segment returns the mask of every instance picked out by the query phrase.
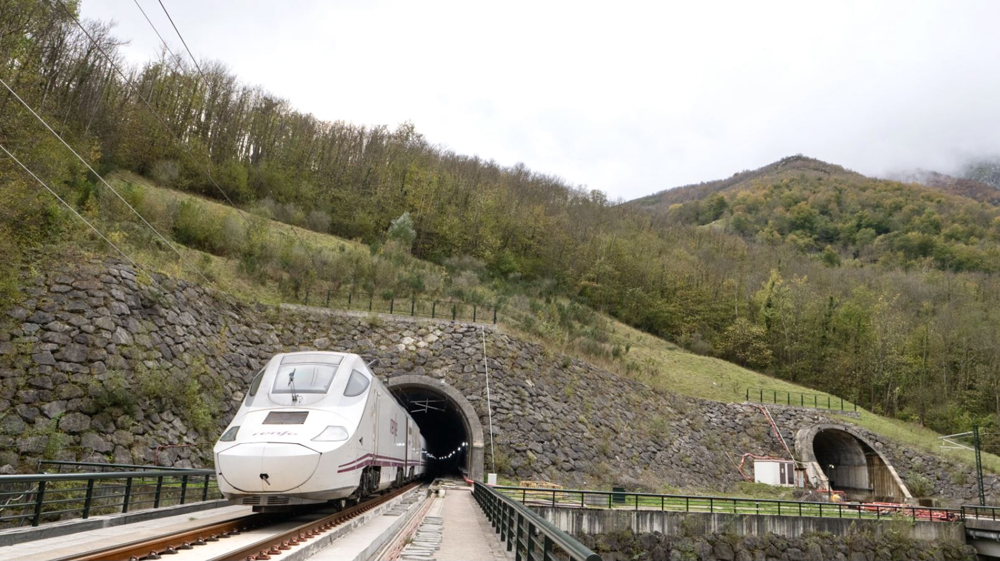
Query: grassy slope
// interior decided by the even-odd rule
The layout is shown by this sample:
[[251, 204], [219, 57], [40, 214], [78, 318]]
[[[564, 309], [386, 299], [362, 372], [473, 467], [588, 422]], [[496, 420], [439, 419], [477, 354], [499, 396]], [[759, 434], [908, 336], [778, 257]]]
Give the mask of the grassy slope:
[[[748, 387], [785, 392], [827, 395], [804, 387], [767, 376], [719, 359], [692, 354], [669, 342], [609, 319], [611, 342], [630, 346], [626, 356], [644, 367], [638, 371], [625, 368], [624, 361], [591, 356], [566, 346], [549, 342], [549, 346], [623, 375], [635, 378], [649, 385], [692, 397], [725, 402], [742, 402]], [[916, 425], [882, 417], [860, 409], [862, 418], [842, 417], [845, 422], [852, 423], [910, 446], [935, 454], [948, 456], [972, 465], [974, 461], [971, 452], [940, 449], [939, 434]], [[208, 261], [218, 289], [228, 292], [244, 300], [275, 304], [283, 301], [280, 293], [272, 286], [265, 287], [246, 281], [239, 273], [235, 260], [215, 256], [178, 246], [190, 262]], [[294, 231], [304, 240], [317, 247], [335, 248], [343, 244], [350, 249], [368, 251], [363, 244], [274, 221], [271, 228], [272, 235], [292, 236]], [[131, 174], [116, 174], [111, 181], [128, 181], [142, 186], [150, 195], [167, 199], [195, 198], [214, 209], [225, 212], [231, 208], [212, 200], [155, 186], [145, 179]], [[145, 266], [195, 282], [200, 280], [194, 272], [181, 267], [176, 262], [164, 263], [162, 254], [136, 250], [136, 258]], [[984, 468], [1000, 474], [1000, 457], [983, 454]], [[519, 332], [518, 326], [505, 323], [501, 317], [502, 327], [515, 333]]]

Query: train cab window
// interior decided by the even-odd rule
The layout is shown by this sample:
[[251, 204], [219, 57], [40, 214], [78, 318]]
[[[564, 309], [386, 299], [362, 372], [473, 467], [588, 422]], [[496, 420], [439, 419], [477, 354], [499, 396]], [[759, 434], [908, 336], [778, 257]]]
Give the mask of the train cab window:
[[332, 383], [337, 369], [337, 365], [325, 364], [283, 364], [278, 371], [271, 392], [273, 394], [322, 394], [328, 391]]
[[260, 370], [253, 379], [251, 383], [249, 391], [246, 397], [245, 404], [249, 405], [259, 389], [266, 367]]
[[353, 370], [350, 378], [345, 389], [344, 395], [347, 397], [354, 397], [360, 395], [366, 391], [370, 383], [370, 381], [364, 374], [357, 370]]

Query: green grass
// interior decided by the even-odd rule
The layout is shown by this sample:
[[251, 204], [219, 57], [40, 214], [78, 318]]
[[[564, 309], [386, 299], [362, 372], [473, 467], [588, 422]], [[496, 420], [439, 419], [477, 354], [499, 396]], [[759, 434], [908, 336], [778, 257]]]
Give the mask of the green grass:
[[[637, 330], [598, 314], [594, 324], [569, 334], [569, 327], [548, 325], [543, 329], [529, 329], [525, 320], [535, 314], [528, 309], [544, 307], [537, 299], [521, 298], [510, 303], [500, 316], [501, 328], [515, 335], [543, 341], [550, 351], [563, 352], [625, 376], [633, 378], [657, 388], [692, 397], [723, 402], [743, 402], [748, 388], [783, 392], [817, 394], [822, 404], [828, 396], [835, 409], [839, 409], [840, 398], [758, 373], [719, 359], [691, 353], [672, 343]], [[248, 279], [240, 270], [236, 259], [221, 257], [175, 244], [189, 263], [196, 263], [214, 282], [215, 287], [245, 301], [278, 304], [289, 300], [272, 282], [262, 283]], [[922, 451], [951, 458], [970, 466], [974, 465], [972, 452], [940, 449], [939, 434], [915, 424], [881, 417], [859, 408], [861, 419], [843, 416], [843, 420]], [[284, 239], [296, 236], [314, 247], [332, 251], [370, 251], [367, 245], [275, 221], [271, 221], [270, 236]], [[219, 215], [234, 212], [228, 206], [209, 199], [156, 186], [144, 178], [128, 173], [115, 173], [109, 179], [120, 184], [127, 182], [137, 185], [164, 204], [169, 201], [196, 201]], [[130, 253], [143, 265], [172, 276], [200, 283], [200, 276], [176, 259], [164, 258], [166, 250], [129, 246]], [[984, 469], [1000, 474], [1000, 457], [983, 453]], [[318, 287], [310, 301], [313, 305], [325, 305], [325, 291]], [[414, 260], [419, 266], [441, 271], [441, 266]]]
[[[618, 345], [629, 350], [617, 359], [605, 356], [586, 355], [571, 345], [553, 345], [555, 350], [578, 355], [589, 362], [660, 389], [692, 397], [722, 402], [744, 402], [748, 388], [765, 389], [765, 402], [769, 399], [767, 391], [777, 391], [780, 397], [783, 392], [800, 393], [819, 396], [818, 401], [824, 405], [828, 396], [834, 413], [839, 412], [840, 398], [762, 374], [716, 358], [698, 355], [687, 351], [670, 342], [632, 328], [609, 318], [610, 339], [605, 346]], [[972, 451], [940, 449], [940, 434], [916, 424], [879, 416], [859, 407], [860, 419], [837, 415], [837, 418], [921, 451], [950, 458], [971, 467], [975, 466]], [[982, 456], [984, 470], [1000, 474], [1000, 457], [985, 452]], [[845, 409], [853, 410], [853, 404], [845, 401]]]

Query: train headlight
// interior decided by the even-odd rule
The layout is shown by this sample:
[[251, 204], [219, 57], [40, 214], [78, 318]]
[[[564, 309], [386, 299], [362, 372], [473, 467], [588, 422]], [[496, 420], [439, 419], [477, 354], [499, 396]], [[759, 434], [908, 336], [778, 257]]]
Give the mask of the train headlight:
[[343, 441], [349, 439], [349, 433], [344, 427], [338, 426], [329, 426], [321, 432], [318, 436], [313, 439], [313, 441]]
[[224, 433], [220, 438], [220, 442], [231, 442], [235, 440], [240, 426], [233, 426]]

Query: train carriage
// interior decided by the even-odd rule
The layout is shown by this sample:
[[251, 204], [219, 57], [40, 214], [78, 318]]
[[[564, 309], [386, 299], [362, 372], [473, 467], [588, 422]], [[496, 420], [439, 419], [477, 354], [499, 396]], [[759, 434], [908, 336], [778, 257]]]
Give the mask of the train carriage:
[[399, 485], [423, 475], [425, 440], [410, 415], [356, 354], [325, 352], [300, 352], [275, 355], [254, 378], [239, 410], [214, 448], [216, 468], [220, 490], [227, 499], [237, 503], [253, 505], [257, 510], [341, 499], [357, 498]]

